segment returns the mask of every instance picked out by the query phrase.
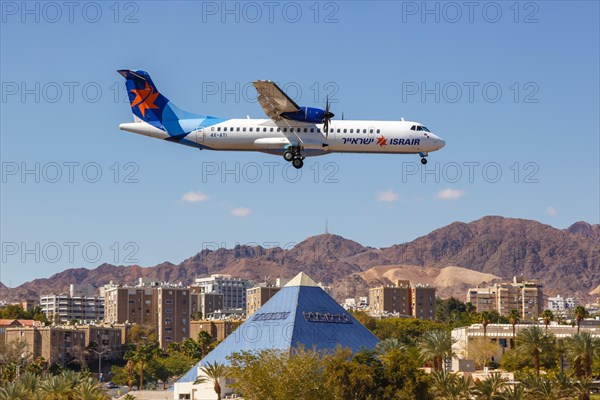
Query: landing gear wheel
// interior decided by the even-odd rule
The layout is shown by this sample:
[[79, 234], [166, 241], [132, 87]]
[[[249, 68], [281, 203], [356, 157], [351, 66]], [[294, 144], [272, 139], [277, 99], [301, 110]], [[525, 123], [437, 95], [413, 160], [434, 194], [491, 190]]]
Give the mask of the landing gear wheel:
[[290, 150], [286, 150], [283, 154], [283, 159], [289, 162], [290, 162], [294, 159], [294, 155]]
[[294, 158], [292, 162], [292, 165], [297, 169], [301, 169], [303, 166], [303, 162], [302, 158]]
[[423, 165], [427, 164], [427, 159], [425, 158], [421, 158], [421, 162]]

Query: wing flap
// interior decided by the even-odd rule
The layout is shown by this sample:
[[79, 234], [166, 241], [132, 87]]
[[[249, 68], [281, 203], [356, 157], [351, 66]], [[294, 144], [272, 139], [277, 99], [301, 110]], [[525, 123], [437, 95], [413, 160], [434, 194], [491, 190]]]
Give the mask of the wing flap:
[[282, 119], [281, 114], [288, 112], [296, 112], [300, 111], [300, 107], [273, 82], [264, 80], [254, 81], [253, 84], [259, 94], [258, 101], [267, 116], [273, 120], [278, 121]]

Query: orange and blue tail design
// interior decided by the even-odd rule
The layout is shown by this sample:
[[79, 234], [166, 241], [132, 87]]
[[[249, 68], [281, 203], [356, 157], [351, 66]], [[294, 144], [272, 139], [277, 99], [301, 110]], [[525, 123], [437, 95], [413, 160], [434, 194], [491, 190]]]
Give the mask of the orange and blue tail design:
[[136, 120], [145, 122], [168, 133], [173, 140], [178, 141], [183, 138], [189, 133], [196, 129], [212, 125], [222, 121], [221, 119], [203, 115], [191, 113], [180, 109], [173, 103], [158, 91], [152, 80], [147, 72], [140, 70], [133, 70], [123, 69], [118, 71], [126, 80], [126, 86], [132, 111]]

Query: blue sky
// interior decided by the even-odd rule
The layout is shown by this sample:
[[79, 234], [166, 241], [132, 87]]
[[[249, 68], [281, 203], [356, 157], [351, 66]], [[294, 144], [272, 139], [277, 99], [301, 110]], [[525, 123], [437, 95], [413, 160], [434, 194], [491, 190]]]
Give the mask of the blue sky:
[[[167, 260], [177, 263], [205, 248], [254, 243], [289, 247], [311, 235], [323, 233], [327, 218], [330, 231], [375, 248], [408, 241], [454, 221], [472, 221], [487, 215], [527, 218], [563, 228], [579, 220], [599, 223], [599, 2], [475, 2], [471, 10], [461, 2], [272, 2], [149, 2], [111, 3], [76, 2], [71, 10], [61, 3], [3, 2], [0, 42], [2, 192], [1, 201], [2, 283], [12, 286], [71, 267], [93, 268], [102, 262], [149, 265]], [[447, 141], [445, 149], [430, 155], [426, 171], [419, 165], [417, 156], [341, 154], [308, 159], [300, 177], [280, 158], [259, 153], [234, 153], [201, 151], [120, 131], [117, 124], [132, 120], [119, 67], [148, 70], [161, 92], [183, 109], [223, 117], [264, 117], [249, 83], [259, 78], [277, 81], [302, 105], [323, 106], [329, 93], [333, 112], [348, 119], [419, 120]]]

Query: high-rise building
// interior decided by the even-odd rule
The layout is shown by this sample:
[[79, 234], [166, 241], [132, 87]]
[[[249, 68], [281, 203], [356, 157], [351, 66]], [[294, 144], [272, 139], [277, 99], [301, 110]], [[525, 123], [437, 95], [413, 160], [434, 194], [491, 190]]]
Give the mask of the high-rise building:
[[539, 316], [543, 308], [543, 286], [540, 282], [528, 280], [524, 280], [523, 277], [515, 277], [512, 282], [501, 283], [487, 288], [476, 288], [468, 289], [467, 294], [467, 301], [474, 305], [478, 312], [487, 311], [496, 311], [502, 316], [507, 317], [513, 309], [518, 310], [522, 320], [536, 320]]
[[190, 303], [191, 299], [189, 288], [173, 287], [160, 287], [153, 290], [156, 304], [156, 322], [155, 326], [158, 336], [158, 340], [161, 347], [166, 348], [171, 342], [180, 342], [189, 337], [190, 327], [190, 311], [191, 307]]
[[245, 310], [246, 304], [246, 290], [252, 287], [252, 283], [248, 280], [240, 278], [234, 278], [230, 275], [214, 274], [209, 277], [203, 278], [197, 278], [193, 286], [198, 288], [198, 293], [219, 293], [223, 294], [223, 307], [226, 309], [241, 309]]
[[78, 320], [82, 322], [101, 321], [104, 317], [104, 300], [100, 297], [94, 295], [96, 291], [92, 285], [77, 285], [71, 284], [69, 294], [54, 294], [41, 296], [39, 301], [42, 312], [46, 314], [47, 318], [52, 322], [59, 323], [69, 322], [73, 320]]
[[275, 286], [256, 286], [247, 290], [246, 299], [246, 316], [249, 317], [253, 314], [282, 288]]
[[382, 286], [369, 289], [369, 309], [372, 313], [379, 314], [387, 313], [398, 314], [402, 316], [410, 316], [420, 319], [435, 319], [435, 288], [424, 285], [419, 285], [411, 286], [410, 281], [402, 280], [398, 280], [395, 286]]
[[190, 288], [164, 284], [141, 282], [137, 287], [122, 287], [113, 284], [104, 288], [105, 298], [105, 321], [112, 323], [125, 323], [136, 324], [154, 327], [161, 347], [166, 348], [170, 342], [180, 342], [189, 336], [189, 323], [191, 315], [198, 310], [197, 296], [192, 296]]

